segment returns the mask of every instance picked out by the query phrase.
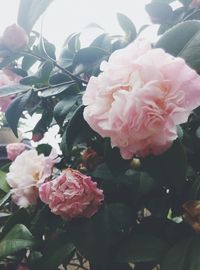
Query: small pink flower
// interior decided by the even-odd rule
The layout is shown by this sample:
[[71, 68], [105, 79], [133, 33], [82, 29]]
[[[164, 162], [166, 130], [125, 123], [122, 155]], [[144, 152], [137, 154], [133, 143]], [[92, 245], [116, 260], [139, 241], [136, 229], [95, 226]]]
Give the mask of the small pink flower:
[[200, 0], [193, 0], [190, 5], [191, 8], [196, 8], [200, 7]]
[[[21, 77], [15, 74], [11, 71], [6, 69], [2, 70], [4, 71], [0, 71], [0, 87], [2, 87], [8, 85], [15, 85], [13, 84], [18, 83]], [[13, 95], [8, 95], [10, 96], [6, 96], [0, 97], [0, 111], [5, 112], [12, 101], [13, 97]]]
[[59, 215], [68, 220], [78, 217], [86, 217], [88, 218], [94, 215], [97, 211], [104, 198], [103, 191], [97, 188], [97, 183], [92, 181], [91, 177], [84, 175], [78, 171], [68, 168], [57, 178], [55, 180], [45, 183], [40, 186], [39, 193], [41, 199], [44, 203], [48, 204], [51, 210], [54, 214]]
[[159, 155], [169, 148], [177, 137], [177, 130], [176, 126], [187, 121], [191, 111], [200, 105], [200, 78], [197, 73], [188, 66], [183, 59], [173, 57], [161, 49], [152, 49], [149, 44], [141, 40], [137, 40], [125, 48], [115, 51], [110, 57], [108, 62], [103, 61], [101, 65], [102, 73], [97, 77], [91, 77], [84, 95], [83, 96], [83, 104], [86, 106], [84, 110], [84, 117], [90, 127], [102, 136], [110, 138], [112, 147], [118, 147], [123, 158], [130, 159], [134, 156], [140, 156], [144, 157], [150, 154]]
[[23, 207], [27, 207], [32, 204], [36, 204], [38, 197], [38, 189], [41, 184], [47, 179], [51, 176], [53, 167], [55, 163], [59, 162], [60, 160], [54, 152], [53, 152], [47, 157], [42, 154], [38, 155], [37, 151], [33, 149], [34, 150], [25, 151], [18, 155], [9, 168], [9, 172], [6, 179], [8, 183], [11, 188], [12, 195], [12, 199], [18, 206]]
[[28, 37], [24, 29], [18, 25], [14, 24], [9, 26], [5, 29], [5, 30], [1, 39], [2, 44], [6, 47], [11, 51], [13, 52], [17, 52], [24, 48], [28, 43]]
[[13, 161], [15, 160], [18, 155], [19, 155], [25, 150], [26, 146], [25, 144], [21, 143], [11, 143], [6, 146], [8, 160], [9, 159]]

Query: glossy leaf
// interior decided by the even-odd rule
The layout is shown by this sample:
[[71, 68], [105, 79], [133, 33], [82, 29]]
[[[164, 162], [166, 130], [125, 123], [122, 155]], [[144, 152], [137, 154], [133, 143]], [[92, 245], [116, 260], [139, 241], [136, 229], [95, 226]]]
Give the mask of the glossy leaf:
[[69, 94], [64, 96], [64, 98], [63, 98], [58, 102], [54, 108], [54, 117], [59, 124], [62, 124], [65, 119], [66, 116], [74, 105], [79, 97], [79, 95], [74, 93], [69, 93]]
[[172, 18], [173, 14], [173, 10], [172, 10], [171, 6], [163, 2], [153, 2], [149, 4], [147, 4], [145, 8], [150, 17], [152, 21], [152, 22], [160, 24], [162, 23], [169, 22]]
[[1, 241], [0, 244], [0, 257], [1, 259], [13, 254], [23, 249], [30, 248], [34, 246], [35, 242], [33, 237], [29, 230], [23, 225], [21, 224], [19, 224], [12, 228], [12, 230], [7, 233]]
[[50, 87], [45, 90], [44, 89], [41, 93], [41, 97], [44, 97], [45, 98], [58, 95], [64, 92], [69, 90], [72, 87], [76, 87], [76, 83], [74, 81], [71, 81], [67, 82], [63, 85], [54, 87]]
[[[156, 47], [162, 48], [167, 52], [173, 55], [174, 56], [179, 56], [185, 59], [188, 65], [189, 64], [192, 68], [197, 69], [199, 69], [200, 67], [199, 49], [200, 43], [200, 22], [198, 21], [185, 21], [187, 22], [180, 23], [173, 27], [168, 31], [160, 38], [156, 44]], [[179, 37], [178, 39], [176, 38]]]

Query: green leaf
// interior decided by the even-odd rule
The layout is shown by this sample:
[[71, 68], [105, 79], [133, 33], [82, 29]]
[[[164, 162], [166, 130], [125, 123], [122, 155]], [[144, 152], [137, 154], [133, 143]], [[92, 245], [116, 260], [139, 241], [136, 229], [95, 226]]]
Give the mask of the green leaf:
[[[4, 197], [0, 199], [0, 206], [4, 205], [5, 202], [10, 198], [11, 194], [11, 192], [8, 192]], [[9, 214], [7, 213], [7, 215], [11, 215]]]
[[33, 56], [29, 55], [25, 55], [22, 60], [22, 69], [28, 71], [35, 63], [36, 61], [37, 63], [37, 58]]
[[58, 95], [66, 91], [68, 91], [72, 88], [74, 87], [76, 88], [77, 86], [75, 82], [73, 81], [69, 81], [71, 82], [65, 82], [67, 83], [61, 86], [54, 87], [54, 86], [42, 91], [41, 95], [40, 96], [45, 98]]
[[18, 24], [22, 27], [28, 32], [30, 32], [35, 23], [42, 14], [53, 1], [54, 0], [21, 0], [20, 3], [18, 12], [18, 16], [17, 20]]
[[99, 60], [102, 59], [103, 61], [103, 58], [108, 56], [108, 52], [106, 52], [106, 51], [96, 47], [88, 47], [86, 48], [80, 49], [75, 55], [73, 60], [73, 64], [74, 66], [81, 65], [81, 64], [84, 65], [93, 64]]
[[196, 236], [192, 237], [186, 238], [179, 242], [170, 249], [161, 263], [161, 270], [196, 270], [200, 268], [200, 259], [199, 255], [200, 251], [200, 240], [199, 236]]
[[84, 121], [83, 114], [84, 106], [80, 106], [74, 113], [67, 126], [66, 131], [65, 138], [66, 136], [66, 144], [68, 149], [71, 150], [74, 144], [80, 143], [81, 142], [85, 142], [89, 139], [95, 134], [94, 132], [89, 126], [85, 120]]
[[109, 139], [106, 139], [105, 144], [105, 149], [104, 154], [105, 162], [113, 174], [114, 176], [119, 175], [125, 172], [130, 166], [130, 160], [126, 160], [122, 158], [119, 149], [116, 147], [112, 148]]
[[53, 270], [57, 269], [59, 265], [63, 264], [67, 265], [72, 258], [74, 254], [75, 250], [75, 246], [71, 243], [69, 243], [67, 239], [66, 234], [62, 234], [54, 240], [52, 241], [47, 241], [47, 247], [45, 248], [44, 255], [40, 264], [42, 264], [43, 269]]
[[10, 190], [10, 188], [6, 180], [6, 177], [7, 173], [6, 173], [1, 170], [0, 171], [0, 189], [6, 193], [8, 193]]
[[66, 94], [59, 102], [58, 102], [54, 108], [54, 117], [57, 122], [57, 123], [62, 125], [65, 119], [65, 118], [70, 111], [73, 106], [74, 106], [76, 102], [79, 97], [79, 95], [71, 92], [67, 93]]
[[100, 269], [104, 269], [106, 263], [109, 257], [110, 248], [118, 242], [126, 235], [130, 228], [131, 224], [131, 213], [130, 209], [126, 206], [122, 204], [110, 204], [102, 208], [99, 212], [89, 219], [80, 220], [76, 222], [75, 221], [70, 224], [69, 231], [69, 235], [76, 247], [81, 253], [83, 255], [90, 260], [95, 263], [101, 265]]
[[1, 259], [13, 254], [23, 249], [30, 248], [34, 246], [35, 242], [33, 237], [29, 230], [23, 225], [21, 224], [19, 224], [12, 228], [12, 229], [9, 233], [4, 236], [0, 243], [0, 257]]
[[5, 224], [2, 230], [2, 234], [1, 237], [6, 235], [14, 226], [18, 224], [22, 224], [26, 226], [28, 226], [30, 223], [30, 217], [26, 209], [22, 208], [12, 214], [8, 220]]
[[14, 100], [10, 105], [7, 110], [5, 114], [8, 124], [11, 128], [16, 137], [18, 137], [18, 134], [17, 129], [19, 120], [28, 103], [33, 97], [35, 94], [33, 91], [29, 91], [29, 92], [14, 99]]
[[169, 188], [171, 187], [175, 188], [175, 189], [178, 195], [180, 191], [181, 193], [182, 188], [185, 183], [186, 179], [186, 172], [187, 164], [185, 152], [179, 140], [175, 141], [172, 147], [164, 153], [162, 155], [156, 156], [150, 156], [142, 160], [142, 165], [145, 171], [147, 171], [160, 185], [164, 185]]
[[151, 3], [146, 5], [145, 8], [151, 19], [153, 23], [156, 23], [161, 24], [166, 22], [170, 22], [172, 18], [173, 14], [173, 10], [170, 5], [166, 4], [168, 3], [158, 2], [153, 2]]
[[[163, 48], [166, 52], [171, 54], [174, 56], [178, 56], [182, 57], [186, 61], [188, 65], [195, 69], [199, 69], [200, 67], [199, 49], [200, 45], [200, 22], [198, 21], [185, 21], [187, 22], [180, 23], [173, 27], [168, 31], [160, 38], [156, 44], [157, 49], [158, 48]], [[176, 38], [179, 37], [178, 39]]]
[[60, 65], [65, 68], [67, 68], [71, 66], [73, 62], [74, 55], [75, 54], [71, 52], [68, 48], [69, 47], [64, 47], [62, 50], [60, 55], [59, 58], [58, 62], [59, 64]]
[[23, 85], [19, 84], [14, 84], [16, 85], [4, 86], [0, 87], [0, 97], [11, 95], [17, 94], [19, 93], [28, 92], [26, 91], [30, 90], [30, 86]]
[[134, 23], [125, 15], [121, 13], [117, 13], [117, 18], [119, 23], [121, 27], [124, 31], [126, 33], [127, 39], [127, 40], [131, 42], [132, 41], [136, 38], [137, 34], [137, 33]]
[[[116, 260], [120, 262], [127, 262], [131, 263], [144, 262], [158, 262], [160, 259], [166, 252], [169, 248], [168, 244], [159, 238], [149, 234], [134, 234], [128, 238], [126, 242], [122, 243], [118, 251], [116, 256]], [[168, 268], [168, 270], [171, 269], [172, 268]]]

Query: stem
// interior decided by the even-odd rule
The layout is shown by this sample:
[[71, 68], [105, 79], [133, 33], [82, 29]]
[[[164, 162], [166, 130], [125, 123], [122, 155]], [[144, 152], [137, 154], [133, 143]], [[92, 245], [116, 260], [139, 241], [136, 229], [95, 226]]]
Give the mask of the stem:
[[76, 263], [69, 263], [70, 266], [77, 266], [78, 268], [76, 269], [82, 268], [84, 270], [89, 270], [89, 269]]
[[[86, 84], [89, 82], [77, 77], [69, 71], [58, 64], [54, 59], [50, 58], [50, 59], [56, 67], [62, 71], [64, 73], [68, 75], [73, 79], [79, 83], [82, 83]], [[47, 59], [33, 52], [29, 49], [27, 53], [27, 51], [24, 51], [24, 54], [30, 55], [38, 59], [39, 61], [43, 62], [47, 60]]]

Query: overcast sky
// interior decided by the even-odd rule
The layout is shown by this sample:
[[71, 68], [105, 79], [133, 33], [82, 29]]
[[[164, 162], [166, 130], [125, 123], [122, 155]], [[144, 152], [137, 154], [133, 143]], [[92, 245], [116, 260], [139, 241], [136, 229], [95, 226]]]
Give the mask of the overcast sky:
[[[120, 12], [125, 14], [133, 20], [137, 27], [139, 27], [144, 24], [149, 24], [150, 22], [144, 8], [146, 4], [150, 2], [150, 0], [55, 0], [50, 6], [43, 17], [43, 33], [45, 37], [57, 45], [62, 44], [65, 38], [72, 32], [79, 32], [90, 23], [95, 22], [104, 28], [106, 32], [113, 33], [119, 33], [121, 31], [116, 19], [116, 13]], [[19, 0], [0, 0], [0, 34], [6, 26], [16, 21]], [[36, 24], [36, 29], [39, 30], [41, 26], [41, 20]]]

